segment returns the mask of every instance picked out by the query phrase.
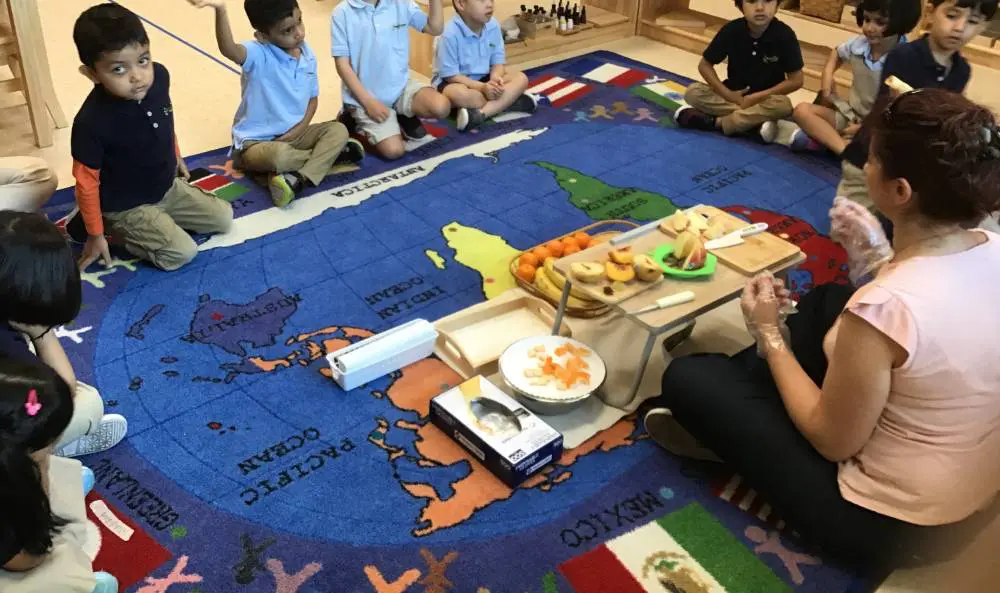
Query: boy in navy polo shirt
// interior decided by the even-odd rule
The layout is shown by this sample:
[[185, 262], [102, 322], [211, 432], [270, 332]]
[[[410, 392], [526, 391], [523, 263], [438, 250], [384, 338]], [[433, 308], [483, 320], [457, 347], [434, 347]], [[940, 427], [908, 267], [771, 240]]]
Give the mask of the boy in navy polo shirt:
[[[682, 127], [712, 131], [717, 129], [728, 135], [740, 134], [759, 129], [764, 122], [781, 120], [791, 115], [792, 105], [787, 95], [801, 88], [804, 82], [802, 53], [794, 31], [776, 18], [777, 0], [735, 0], [735, 4], [745, 15], [723, 26], [706, 49], [699, 64], [699, 71], [707, 84], [695, 83], [688, 88], [684, 100], [689, 104], [675, 111], [675, 121]], [[728, 79], [724, 82], [719, 79], [713, 67], [728, 58]]]
[[413, 140], [427, 137], [418, 117], [446, 118], [452, 106], [446, 97], [433, 88], [409, 78], [409, 28], [435, 36], [442, 34], [443, 16], [441, 0], [429, 0], [430, 15], [424, 14], [413, 0], [342, 0], [335, 8], [332, 17], [332, 51], [337, 71], [343, 82], [344, 116], [384, 159], [402, 158], [406, 150], [403, 135]]
[[188, 231], [199, 233], [227, 232], [231, 227], [234, 213], [230, 204], [184, 181], [190, 176], [177, 148], [172, 107], [169, 94], [170, 78], [167, 69], [151, 59], [148, 36], [138, 17], [118, 4], [98, 4], [82, 13], [74, 26], [74, 40], [83, 65], [81, 71], [95, 85], [74, 120], [71, 143], [77, 202], [88, 235], [79, 262], [82, 270], [100, 258], [106, 266], [111, 260], [105, 232], [106, 223], [129, 252], [165, 270], [175, 270], [192, 260], [199, 251]]
[[242, 101], [236, 114], [233, 132], [235, 166], [249, 172], [266, 174], [273, 203], [279, 207], [285, 206], [307, 185], [318, 186], [339, 160], [360, 163], [365, 153], [360, 143], [349, 138], [346, 127], [338, 122], [311, 124], [318, 106], [319, 87], [316, 56], [306, 42], [301, 10], [296, 0], [245, 0], [244, 8], [258, 39], [237, 44], [234, 40], [224, 0], [188, 0], [195, 7], [211, 7], [215, 10], [217, 42], [221, 53], [242, 68]]
[[454, 0], [453, 4], [457, 13], [446, 26], [436, 48], [435, 70], [432, 84], [448, 98], [454, 107], [458, 108], [457, 125], [459, 131], [467, 131], [478, 127], [487, 119], [505, 110], [533, 113], [537, 107], [536, 101], [524, 92], [528, 86], [528, 78], [523, 72], [506, 69], [505, 48], [501, 27], [493, 16], [494, 0]]
[[[997, 10], [998, 0], [931, 0], [932, 10], [930, 17], [929, 33], [918, 39], [897, 48], [888, 54], [881, 76], [882, 83], [893, 75], [913, 88], [941, 88], [962, 94], [971, 76], [970, 64], [960, 53], [961, 48], [983, 31]], [[868, 123], [864, 125], [842, 154], [842, 179], [837, 189], [837, 195], [849, 198], [867, 207], [872, 206], [863, 169], [867, 160], [871, 140]], [[880, 116], [890, 97], [890, 90], [883, 83], [871, 114]]]

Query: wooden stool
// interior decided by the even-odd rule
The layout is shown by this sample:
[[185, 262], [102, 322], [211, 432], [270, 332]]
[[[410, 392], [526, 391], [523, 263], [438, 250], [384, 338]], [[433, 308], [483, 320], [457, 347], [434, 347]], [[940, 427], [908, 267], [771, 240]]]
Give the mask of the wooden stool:
[[0, 0], [6, 10], [0, 12], [0, 65], [8, 65], [13, 75], [11, 79], [0, 81], [0, 92], [20, 93], [23, 98], [10, 102], [4, 102], [4, 107], [27, 105], [37, 147], [47, 147], [53, 144], [52, 128], [66, 128], [69, 123], [56, 97], [43, 38], [36, 0]]

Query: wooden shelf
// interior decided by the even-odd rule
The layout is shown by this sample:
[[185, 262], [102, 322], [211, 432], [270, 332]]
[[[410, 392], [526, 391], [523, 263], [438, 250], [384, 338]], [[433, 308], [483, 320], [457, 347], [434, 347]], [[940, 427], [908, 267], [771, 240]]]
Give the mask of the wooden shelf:
[[[685, 10], [684, 14], [704, 21], [707, 25], [702, 29], [686, 27], [658, 25], [655, 19], [643, 19], [640, 24], [639, 34], [695, 53], [702, 54], [718, 31], [727, 21], [721, 18], [695, 11]], [[831, 49], [800, 41], [805, 66], [803, 70], [805, 79], [804, 86], [807, 90], [818, 91], [821, 87], [822, 71]], [[849, 93], [852, 77], [850, 70], [843, 66], [836, 72], [835, 79], [838, 94], [845, 97]]]

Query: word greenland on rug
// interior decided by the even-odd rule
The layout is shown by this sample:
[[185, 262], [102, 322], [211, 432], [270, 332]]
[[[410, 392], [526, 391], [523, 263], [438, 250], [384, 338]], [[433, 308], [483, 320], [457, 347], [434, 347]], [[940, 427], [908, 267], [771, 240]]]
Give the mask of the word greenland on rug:
[[[415, 318], [434, 320], [503, 293], [516, 285], [507, 264], [523, 250], [597, 222], [625, 219], [641, 224], [701, 202], [723, 208], [799, 244], [809, 257], [789, 278], [795, 291], [845, 279], [845, 257], [828, 237], [825, 219], [837, 174], [835, 164], [744, 141], [678, 130], [670, 115], [689, 80], [603, 51], [530, 71], [529, 83], [543, 98], [538, 112], [527, 118], [501, 117], [473, 133], [459, 135], [449, 121], [425, 121], [433, 140], [393, 164], [370, 157], [357, 170], [339, 172], [282, 210], [271, 207], [266, 191], [234, 168], [224, 149], [186, 159], [197, 185], [232, 203], [237, 217], [231, 234], [199, 238], [199, 257], [180, 271], [165, 274], [118, 252], [114, 267], [84, 273], [84, 308], [76, 322], [56, 329], [80, 377], [100, 389], [108, 411], [128, 416], [131, 432], [123, 445], [87, 461], [98, 478], [90, 506], [96, 569], [111, 570], [131, 593], [544, 593], [861, 592], [868, 583], [804, 551], [790, 529], [779, 529], [761, 504], [741, 508], [741, 496], [719, 496], [718, 484], [732, 482], [732, 472], [685, 463], [656, 448], [633, 415], [571, 450], [517, 489], [509, 489], [429, 421], [429, 399], [463, 379], [433, 356], [345, 394], [331, 381], [325, 354]], [[59, 193], [46, 212], [58, 220], [73, 206], [71, 192]]]

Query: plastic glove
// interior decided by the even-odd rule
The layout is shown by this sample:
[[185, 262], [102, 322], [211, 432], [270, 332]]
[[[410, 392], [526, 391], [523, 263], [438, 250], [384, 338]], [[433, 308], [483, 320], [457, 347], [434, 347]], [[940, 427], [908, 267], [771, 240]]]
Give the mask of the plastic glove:
[[758, 355], [764, 357], [773, 352], [789, 351], [790, 333], [785, 322], [790, 310], [794, 311], [794, 306], [790, 306], [789, 293], [781, 281], [776, 279], [766, 271], [748, 280], [741, 299], [741, 308], [748, 331], [756, 342]]
[[831, 222], [831, 238], [842, 245], [847, 252], [849, 267], [849, 277], [854, 285], [859, 285], [859, 281], [874, 275], [884, 265], [894, 257], [894, 252], [878, 219], [866, 208], [844, 197], [837, 197], [830, 212]]

